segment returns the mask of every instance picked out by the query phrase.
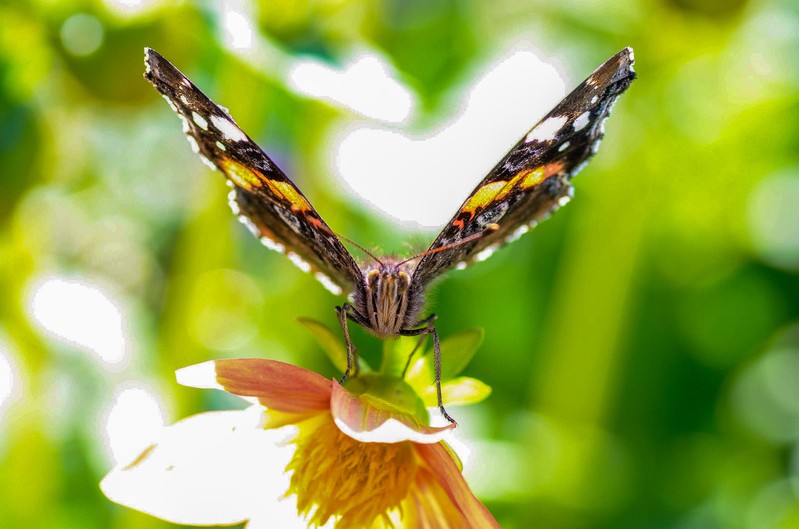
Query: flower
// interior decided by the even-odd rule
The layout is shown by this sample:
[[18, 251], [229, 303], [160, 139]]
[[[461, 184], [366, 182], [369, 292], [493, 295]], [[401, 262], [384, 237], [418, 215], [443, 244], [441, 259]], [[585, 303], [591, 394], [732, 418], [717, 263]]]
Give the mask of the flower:
[[[380, 372], [375, 373], [361, 360], [358, 376], [348, 379], [346, 387], [305, 369], [277, 361], [261, 359], [230, 359], [207, 362], [178, 370], [178, 382], [188, 386], [220, 389], [241, 397], [253, 404], [245, 410], [200, 413], [163, 429], [159, 438], [137, 455], [119, 463], [101, 482], [101, 489], [111, 500], [173, 522], [190, 525], [233, 524], [248, 521], [247, 528], [284, 527], [388, 528], [393, 527], [499, 527], [465, 483], [458, 458], [443, 441], [455, 425], [430, 427], [427, 409], [438, 402], [433, 384], [433, 356], [415, 339], [385, 340]], [[442, 392], [448, 405], [479, 402], [491, 392], [480, 380], [455, 376], [467, 365], [482, 340], [482, 330], [467, 330], [441, 340], [441, 349], [447, 360], [442, 370]], [[346, 352], [334, 332], [320, 323], [305, 319], [301, 320], [339, 369], [346, 364]]]
[[[221, 389], [256, 403], [242, 412], [211, 412], [216, 414], [242, 414], [235, 419], [229, 415], [219, 425], [224, 429], [214, 434], [231, 442], [226, 451], [222, 443], [193, 457], [197, 463], [218, 457], [238, 459], [239, 469], [229, 468], [233, 461], [222, 465], [227, 480], [221, 484], [215, 476], [217, 498], [203, 489], [194, 506], [171, 480], [170, 474], [185, 473], [189, 456], [174, 445], [175, 455], [170, 455], [164, 444], [155, 443], [129, 464], [117, 466], [101, 483], [102, 491], [112, 500], [178, 523], [217, 524], [256, 520], [244, 507], [216, 510], [210, 503], [224, 502], [231, 495], [222, 490], [232, 486], [238, 494], [261, 497], [261, 512], [276, 496], [284, 496], [279, 508], [296, 510], [310, 527], [334, 525], [337, 529], [408, 527], [413, 528], [479, 528], [500, 527], [470, 490], [461, 473], [458, 459], [443, 441], [455, 424], [439, 427], [426, 426], [426, 410], [422, 398], [401, 378], [383, 373], [365, 373], [349, 381], [348, 389], [311, 371], [282, 362], [264, 359], [229, 359], [206, 362], [177, 371], [178, 381], [186, 386]], [[261, 479], [258, 490], [250, 490], [234, 473], [238, 470]], [[208, 438], [197, 437], [184, 448], [190, 451], [208, 443]], [[142, 471], [148, 476], [135, 488], [126, 484]], [[287, 460], [288, 483], [279, 479], [284, 474], [274, 468]], [[204, 413], [171, 426], [176, 431]], [[202, 488], [199, 474], [194, 477], [194, 489]], [[281, 457], [265, 457], [271, 451], [280, 450]], [[152, 490], [147, 483], [166, 479]], [[260, 430], [251, 422], [256, 415], [260, 420]], [[293, 429], [295, 435], [288, 441], [287, 427]], [[274, 521], [274, 513], [264, 513]], [[170, 443], [168, 434], [162, 442]], [[142, 500], [147, 495], [158, 498]], [[275, 489], [285, 486], [277, 495]], [[268, 481], [271, 488], [261, 486]]]

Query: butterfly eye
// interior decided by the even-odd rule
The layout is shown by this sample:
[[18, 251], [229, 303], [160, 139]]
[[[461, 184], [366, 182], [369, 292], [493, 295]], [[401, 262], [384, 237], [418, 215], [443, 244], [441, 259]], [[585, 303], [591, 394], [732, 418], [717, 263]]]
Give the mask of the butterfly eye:
[[410, 285], [410, 278], [406, 272], [400, 272], [397, 276], [398, 287], [400, 291], [407, 291]]
[[367, 287], [371, 289], [376, 289], [379, 281], [380, 276], [380, 272], [376, 269], [369, 271], [366, 277]]

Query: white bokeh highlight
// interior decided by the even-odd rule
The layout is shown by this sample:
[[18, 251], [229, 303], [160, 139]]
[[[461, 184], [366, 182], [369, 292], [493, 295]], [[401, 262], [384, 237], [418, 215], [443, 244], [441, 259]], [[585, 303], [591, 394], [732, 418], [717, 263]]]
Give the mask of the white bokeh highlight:
[[483, 73], [468, 92], [462, 110], [451, 122], [431, 132], [416, 134], [378, 127], [368, 123], [345, 124], [333, 140], [329, 150], [339, 177], [355, 193], [359, 195], [376, 210], [410, 227], [439, 227], [447, 221], [473, 188], [501, 158], [565, 93], [565, 85], [555, 68], [541, 61], [532, 50], [517, 49]]
[[748, 224], [750, 237], [755, 251], [765, 261], [772, 265], [791, 270], [799, 270], [799, 198], [799, 168], [792, 168], [767, 177], [761, 180], [752, 193], [748, 206]]
[[79, 13], [71, 16], [65, 20], [61, 27], [60, 34], [61, 40], [64, 47], [72, 56], [82, 57], [90, 55], [99, 49], [103, 42], [105, 34], [104, 28], [101, 22], [95, 17], [85, 13]]
[[395, 80], [396, 74], [389, 66], [385, 60], [372, 52], [364, 52], [352, 58], [350, 62], [342, 67], [334, 67], [310, 58], [296, 60], [289, 71], [289, 85], [298, 93], [346, 107], [367, 117], [390, 123], [401, 123], [407, 119], [415, 107], [415, 98], [410, 90]]
[[152, 12], [162, 7], [163, 3], [158, 0], [104, 0], [105, 8], [111, 13], [120, 18], [127, 19], [134, 19], [147, 16]]
[[28, 303], [28, 314], [38, 326], [53, 336], [87, 349], [107, 367], [123, 368], [128, 362], [128, 352], [120, 304], [101, 288], [85, 280], [67, 279], [56, 277], [44, 277], [35, 282], [29, 290]]
[[13, 403], [17, 401], [21, 394], [21, 384], [20, 373], [12, 354], [11, 349], [0, 336], [0, 427], [6, 411]]
[[244, 0], [226, 0], [221, 3], [222, 27], [224, 28], [223, 41], [228, 48], [238, 50], [247, 50], [253, 47], [255, 32], [251, 22], [257, 18], [253, 16], [251, 4]]
[[411, 116], [416, 105], [416, 94], [398, 79], [398, 75], [385, 57], [374, 50], [348, 51], [342, 54], [339, 64], [332, 64], [311, 56], [298, 56], [288, 51], [255, 28], [250, 21], [257, 19], [254, 2], [248, 0], [227, 0], [208, 5], [215, 11], [222, 22], [220, 26], [220, 38], [228, 52], [260, 74], [283, 85], [296, 94], [320, 100], [349, 113], [355, 113], [372, 120], [393, 123], [403, 122]]

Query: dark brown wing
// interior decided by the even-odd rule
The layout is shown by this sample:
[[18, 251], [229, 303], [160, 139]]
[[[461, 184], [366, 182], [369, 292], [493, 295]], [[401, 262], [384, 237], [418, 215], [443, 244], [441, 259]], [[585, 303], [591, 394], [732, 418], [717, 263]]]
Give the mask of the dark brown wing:
[[464, 266], [474, 260], [482, 260], [504, 243], [517, 237], [569, 200], [572, 192], [570, 180], [597, 150], [604, 133], [604, 122], [617, 98], [635, 78], [633, 51], [628, 46], [602, 65], [542, 119], [485, 177], [466, 200], [420, 260], [414, 272], [414, 281], [422, 286], [453, 266]]
[[145, 48], [145, 76], [164, 97], [183, 122], [183, 127], [193, 148], [208, 164], [224, 173], [231, 187], [230, 204], [242, 222], [250, 228], [266, 246], [285, 253], [293, 262], [306, 271], [313, 270], [320, 281], [333, 291], [351, 290], [354, 284], [360, 284], [362, 276], [361, 271], [349, 253], [300, 191], [259, 147], [236, 124], [226, 111], [215, 104], [173, 65], [152, 49]]

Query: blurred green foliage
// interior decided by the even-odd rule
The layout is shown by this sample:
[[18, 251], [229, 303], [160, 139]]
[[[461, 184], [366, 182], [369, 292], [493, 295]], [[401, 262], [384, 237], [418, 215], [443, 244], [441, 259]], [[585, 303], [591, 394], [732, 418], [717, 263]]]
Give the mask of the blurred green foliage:
[[[483, 264], [450, 275], [437, 286], [432, 302], [442, 336], [473, 327], [485, 328], [484, 344], [464, 373], [492, 386], [492, 397], [474, 408], [450, 410], [461, 422], [460, 435], [472, 445], [470, 482], [504, 528], [799, 528], [799, 44], [799, 4], [791, 0], [528, 1], [388, 0], [241, 1], [264, 55], [234, 52], [226, 41], [222, 2], [29, 1], [0, 3], [0, 519], [2, 528], [164, 528], [166, 523], [109, 503], [96, 485], [113, 463], [105, 438], [105, 418], [121, 388], [141, 383], [164, 399], [168, 422], [203, 409], [233, 405], [218, 394], [178, 387], [172, 371], [213, 357], [261, 356], [292, 361], [331, 376], [338, 374], [297, 319], [309, 315], [335, 327], [334, 298], [280, 255], [264, 250], [229, 214], [222, 180], [194, 159], [171, 112], [143, 78], [142, 47], [155, 47], [222, 104], [299, 184], [333, 228], [367, 247], [406, 252], [403, 242], [427, 237], [380, 220], [332, 177], [332, 164], [321, 155], [335, 126], [353, 117], [348, 109], [298, 94], [286, 77], [285, 65], [304, 56], [342, 66], [353, 49], [378, 52], [419, 99], [419, 110], [404, 130], [420, 131], [448, 120], [474, 76], [519, 41], [536, 47], [542, 60], [557, 65], [571, 87], [626, 44], [635, 47], [639, 78], [619, 101], [599, 155], [577, 179], [573, 204]], [[54, 298], [37, 297], [39, 287], [59, 278], [103, 291], [121, 313], [125, 362], [108, 362], [83, 344], [63, 340], [45, 320]], [[379, 343], [353, 328], [367, 362], [379, 364]], [[58, 305], [80, 321], [82, 309], [65, 289]], [[117, 321], [88, 321], [101, 335]], [[463, 150], [480, 149], [483, 130]]]

